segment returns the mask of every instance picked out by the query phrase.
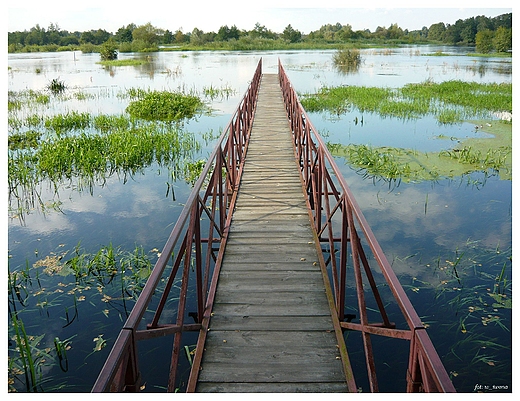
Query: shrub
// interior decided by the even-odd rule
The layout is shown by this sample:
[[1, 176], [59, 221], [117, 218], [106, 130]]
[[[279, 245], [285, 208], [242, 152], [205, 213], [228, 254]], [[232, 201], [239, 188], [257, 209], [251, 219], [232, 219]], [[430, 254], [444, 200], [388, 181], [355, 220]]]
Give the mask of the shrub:
[[112, 40], [108, 40], [108, 41], [102, 44], [100, 50], [100, 56], [102, 61], [110, 60], [114, 60], [117, 59], [117, 48], [115, 42]]

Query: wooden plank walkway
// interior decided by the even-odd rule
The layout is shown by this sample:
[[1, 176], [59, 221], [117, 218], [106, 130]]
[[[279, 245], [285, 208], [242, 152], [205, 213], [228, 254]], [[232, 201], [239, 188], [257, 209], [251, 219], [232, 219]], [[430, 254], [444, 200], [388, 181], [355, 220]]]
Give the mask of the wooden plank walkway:
[[196, 392], [344, 392], [348, 391], [316, 249], [292, 143], [292, 138], [276, 74], [263, 74], [255, 117], [238, 197], [219, 279], [211, 321], [201, 365]]

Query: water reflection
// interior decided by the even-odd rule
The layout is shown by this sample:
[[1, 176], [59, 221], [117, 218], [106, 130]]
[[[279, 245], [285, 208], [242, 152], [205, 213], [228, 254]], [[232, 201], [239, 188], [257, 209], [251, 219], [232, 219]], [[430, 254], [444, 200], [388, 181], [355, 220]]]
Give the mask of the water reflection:
[[[419, 314], [429, 325], [428, 331], [459, 391], [473, 391], [476, 375], [485, 374], [486, 381], [511, 384], [510, 334], [501, 325], [511, 330], [510, 311], [493, 290], [498, 281], [508, 297], [511, 274], [511, 182], [477, 172], [457, 179], [396, 185], [364, 179], [341, 159], [342, 171], [376, 236]], [[155, 90], [174, 90], [180, 87], [202, 93], [204, 88], [231, 87], [234, 91], [232, 96], [210, 100], [214, 113], [189, 122], [185, 129], [200, 134], [198, 140], [205, 145], [192, 155], [194, 159], [205, 158], [212, 150], [213, 140], [200, 141], [202, 133], [222, 131], [246, 88], [259, 58], [263, 58], [264, 72], [275, 74], [279, 57], [299, 93], [313, 92], [323, 86], [354, 85], [400, 87], [407, 83], [461, 79], [482, 82], [511, 82], [510, 62], [496, 59], [475, 62], [474, 58], [457, 55], [468, 49], [414, 46], [402, 49], [361, 51], [364, 62], [354, 74], [337, 71], [332, 62], [333, 51], [249, 52], [154, 52], [143, 66], [104, 68], [98, 64], [99, 55], [74, 53], [9, 54], [8, 90], [41, 90], [52, 79], [58, 77], [76, 91], [93, 95], [81, 100], [75, 98], [54, 105], [46, 112], [53, 114], [69, 109], [98, 114], [123, 114], [128, 102], [117, 95], [132, 87]], [[58, 187], [59, 210], [48, 209], [45, 213], [30, 209], [22, 226], [17, 218], [9, 221], [9, 270], [23, 271], [27, 265], [34, 287], [38, 282], [32, 264], [48, 256], [71, 255], [78, 243], [90, 254], [109, 244], [129, 250], [141, 245], [154, 263], [158, 249], [162, 248], [191, 189], [183, 180], [171, 180], [168, 167], [151, 164], [125, 180], [117, 176], [107, 177], [103, 185], [93, 185], [89, 191], [78, 192], [75, 181]], [[44, 368], [50, 391], [89, 391], [127, 315], [121, 300], [108, 302], [94, 287], [86, 301], [77, 301], [83, 294], [29, 296], [30, 306], [20, 314], [30, 335], [45, 335], [40, 347], [53, 347], [54, 336], [64, 340], [73, 336], [72, 349], [68, 350], [69, 370], [65, 376], [57, 366]], [[485, 134], [473, 131], [471, 124], [440, 126], [428, 116], [411, 122], [352, 112], [333, 120], [317, 113], [310, 116], [315, 126], [335, 144], [370, 143], [374, 146], [411, 147], [425, 152], [453, 147], [452, 137], [461, 139]], [[164, 359], [169, 363], [166, 341], [154, 355], [155, 342], [145, 345], [143, 363]], [[146, 391], [161, 391], [158, 367], [146, 366], [153, 374], [148, 375]], [[55, 196], [54, 188], [43, 185], [39, 192], [44, 203]], [[73, 316], [75, 295], [78, 318], [66, 328], [65, 309]], [[93, 339], [102, 334], [107, 346], [95, 353]], [[35, 304], [46, 300], [57, 308], [43, 309]], [[120, 59], [141, 57], [133, 54], [123, 54]], [[175, 198], [168, 193], [168, 182], [174, 190]], [[438, 50], [447, 56], [433, 56]], [[390, 354], [389, 366], [394, 366], [393, 358]], [[15, 298], [12, 303], [21, 309]], [[391, 382], [385, 388], [394, 388]]]

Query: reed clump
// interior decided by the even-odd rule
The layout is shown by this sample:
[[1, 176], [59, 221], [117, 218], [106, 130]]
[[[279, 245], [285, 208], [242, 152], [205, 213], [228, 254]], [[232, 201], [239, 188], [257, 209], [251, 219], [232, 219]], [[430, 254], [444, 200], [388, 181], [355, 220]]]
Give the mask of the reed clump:
[[55, 78], [50, 81], [46, 87], [46, 89], [55, 95], [62, 94], [67, 88], [65, 82], [60, 80], [59, 78]]
[[336, 51], [333, 56], [333, 63], [336, 68], [340, 71], [346, 73], [354, 72], [358, 70], [362, 63], [362, 60], [360, 50], [355, 48], [343, 48]]

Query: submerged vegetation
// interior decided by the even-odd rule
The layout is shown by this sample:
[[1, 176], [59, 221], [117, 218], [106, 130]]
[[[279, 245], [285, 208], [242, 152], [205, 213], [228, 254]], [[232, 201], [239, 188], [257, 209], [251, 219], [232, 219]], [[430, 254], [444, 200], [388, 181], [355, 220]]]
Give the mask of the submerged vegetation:
[[491, 172], [498, 175], [503, 179], [512, 180], [512, 152], [511, 125], [506, 122], [495, 122], [493, 126], [486, 129], [495, 134], [495, 138], [468, 139], [455, 148], [438, 152], [421, 152], [413, 150], [390, 147], [374, 147], [367, 145], [349, 145], [331, 144], [327, 145], [332, 154], [346, 158], [350, 164], [359, 169], [365, 177], [373, 179], [381, 179], [391, 182], [402, 181], [406, 182], [435, 181], [445, 178], [451, 178], [464, 175], [476, 171]]
[[[128, 314], [144, 285], [152, 270], [151, 258], [156, 255], [157, 249], [146, 253], [142, 247], [137, 247], [132, 251], [125, 251], [110, 244], [102, 247], [95, 253], [88, 253], [77, 244], [69, 256], [67, 250], [51, 254], [21, 268], [13, 269], [9, 268], [8, 281], [10, 326], [9, 331], [8, 372], [9, 384], [9, 392], [16, 391], [34, 392], [51, 391], [45, 384], [51, 382], [48, 372], [54, 365], [66, 373], [69, 365], [68, 356], [81, 356], [76, 353], [73, 337], [61, 340], [58, 336], [46, 338], [45, 334], [34, 335], [35, 327], [28, 328], [24, 323], [25, 315], [29, 319], [32, 310], [39, 310], [42, 315], [57, 317], [56, 322], [63, 330], [80, 319], [80, 303], [88, 303], [96, 307], [95, 313], [103, 314], [107, 318], [111, 310], [120, 313]], [[100, 351], [104, 345], [101, 333], [93, 348], [93, 352]]]
[[[438, 330], [432, 339], [439, 351], [443, 353], [445, 366], [449, 367], [451, 378], [456, 386], [463, 384], [474, 392], [475, 378], [475, 370], [483, 377], [511, 377], [509, 357], [512, 346], [511, 340], [512, 320], [512, 278], [506, 273], [511, 271], [512, 249], [499, 247], [488, 248], [478, 241], [469, 239], [450, 253], [441, 255], [426, 263], [423, 276], [411, 276], [403, 286], [408, 293], [412, 302], [417, 298], [428, 299], [425, 305], [431, 305], [422, 311], [422, 319], [432, 337], [434, 325]], [[421, 262], [417, 260], [418, 255], [412, 255], [408, 258], [395, 259], [393, 264], [400, 267]], [[456, 315], [456, 320], [444, 321], [443, 315]], [[499, 385], [507, 385], [503, 389], [511, 391], [510, 384], [506, 380]], [[453, 333], [449, 342], [441, 333]]]

